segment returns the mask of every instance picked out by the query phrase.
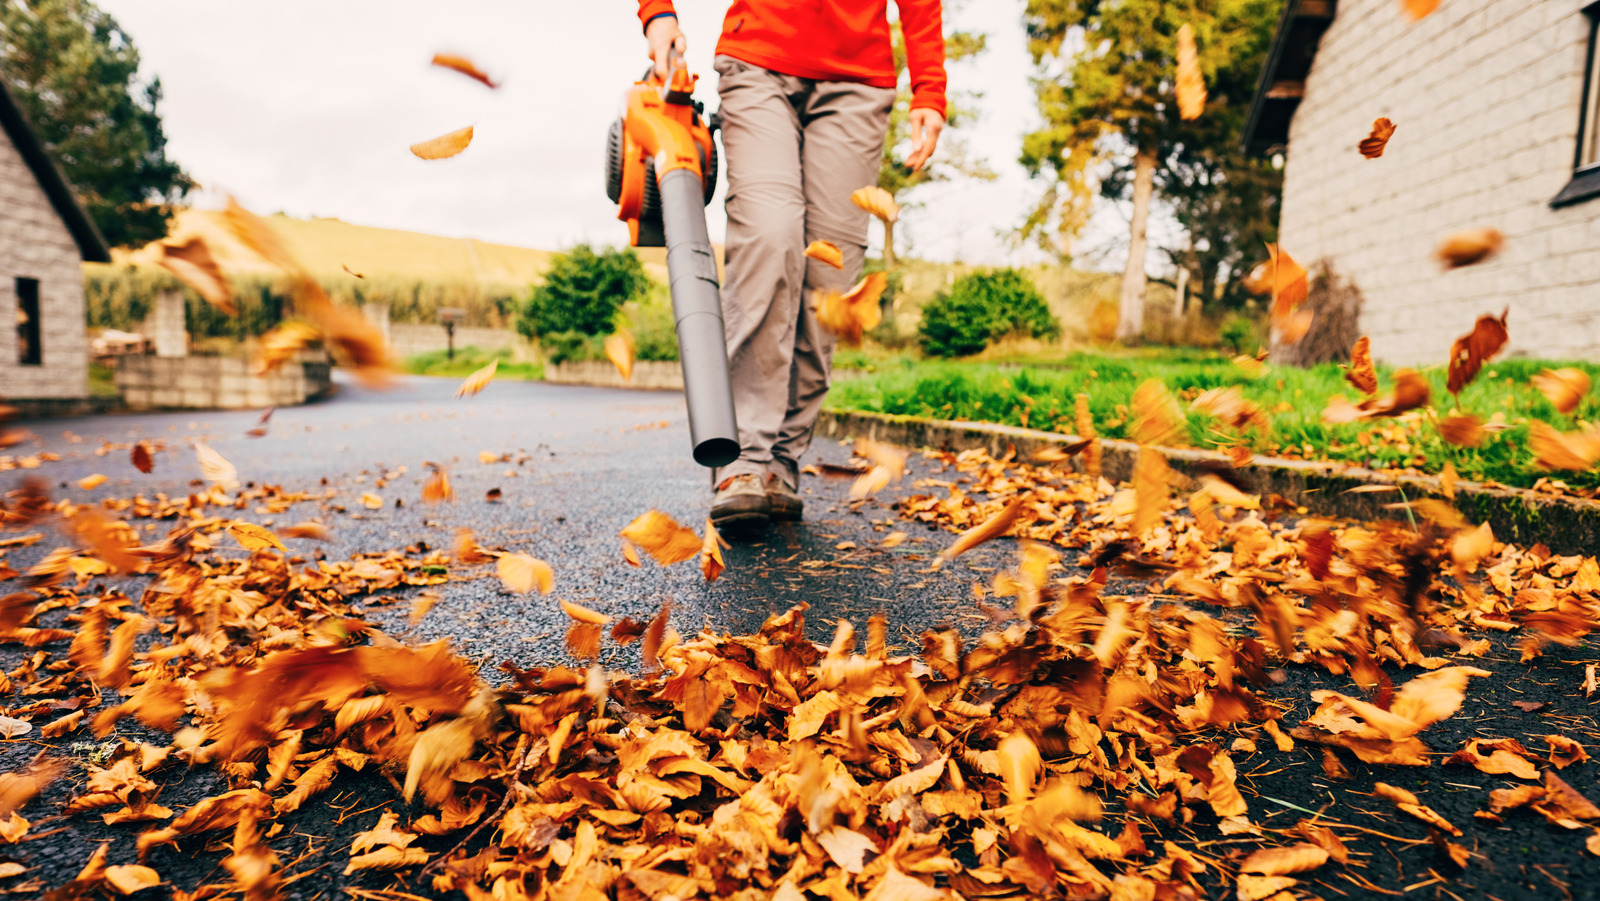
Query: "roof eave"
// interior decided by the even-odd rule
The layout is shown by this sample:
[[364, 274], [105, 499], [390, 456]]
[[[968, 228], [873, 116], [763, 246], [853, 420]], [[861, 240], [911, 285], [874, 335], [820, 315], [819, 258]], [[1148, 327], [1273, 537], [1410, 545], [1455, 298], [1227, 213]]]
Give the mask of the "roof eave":
[[1288, 125], [1300, 101], [1301, 92], [1322, 35], [1334, 18], [1338, 0], [1287, 0], [1273, 36], [1251, 105], [1241, 140], [1244, 150], [1250, 154], [1264, 154], [1288, 142]]
[[83, 262], [111, 263], [110, 249], [102, 234], [79, 202], [68, 180], [22, 112], [3, 80], [0, 80], [0, 125], [20, 154], [76, 242]]

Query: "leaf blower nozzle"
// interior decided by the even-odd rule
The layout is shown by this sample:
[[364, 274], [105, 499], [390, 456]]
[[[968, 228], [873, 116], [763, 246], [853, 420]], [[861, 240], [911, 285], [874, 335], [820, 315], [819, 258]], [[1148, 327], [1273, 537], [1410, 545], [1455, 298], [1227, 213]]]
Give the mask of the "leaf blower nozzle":
[[622, 116], [612, 124], [608, 137], [606, 181], [608, 197], [618, 205], [618, 218], [628, 223], [633, 247], [666, 247], [670, 287], [695, 461], [706, 467], [726, 466], [738, 459], [740, 448], [729, 374], [717, 268], [704, 214], [714, 192], [718, 159], [710, 127], [702, 117], [703, 108], [691, 98], [696, 80], [675, 51], [669, 61], [669, 77], [664, 83], [653, 70], [625, 93]]

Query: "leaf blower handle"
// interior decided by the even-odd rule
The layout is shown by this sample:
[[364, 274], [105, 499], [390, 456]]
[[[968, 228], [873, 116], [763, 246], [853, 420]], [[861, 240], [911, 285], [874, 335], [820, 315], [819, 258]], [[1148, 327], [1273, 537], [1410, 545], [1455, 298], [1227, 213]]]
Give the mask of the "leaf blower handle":
[[738, 459], [740, 448], [730, 380], [717, 270], [705, 220], [703, 187], [700, 178], [691, 169], [673, 169], [660, 177], [659, 186], [671, 292], [695, 461], [706, 467], [726, 466]]

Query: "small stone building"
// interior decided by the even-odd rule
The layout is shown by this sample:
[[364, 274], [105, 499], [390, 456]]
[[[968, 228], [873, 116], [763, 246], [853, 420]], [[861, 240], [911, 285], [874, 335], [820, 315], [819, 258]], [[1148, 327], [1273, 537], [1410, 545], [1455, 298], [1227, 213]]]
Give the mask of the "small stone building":
[[0, 82], [0, 396], [8, 400], [56, 402], [87, 398], [88, 351], [82, 261], [110, 262], [110, 255], [103, 237], [77, 201], [68, 182], [49, 155], [7, 89]]
[[[1600, 3], [1583, 0], [1444, 0], [1432, 14], [1411, 23], [1396, 0], [1287, 0], [1243, 137], [1252, 151], [1286, 158], [1280, 237], [1284, 249], [1309, 268], [1323, 261], [1362, 295], [1360, 325], [1378, 359], [1398, 364], [1443, 363], [1453, 339], [1469, 330], [1477, 315], [1509, 309], [1510, 354], [1600, 360], [1600, 52], [1595, 45]], [[1497, 228], [1506, 240], [1500, 252], [1482, 263], [1447, 272], [1434, 256], [1440, 243], [1454, 232], [1483, 227]], [[1379, 116], [1391, 119], [1398, 127], [1382, 158], [1368, 161], [1355, 149]]]

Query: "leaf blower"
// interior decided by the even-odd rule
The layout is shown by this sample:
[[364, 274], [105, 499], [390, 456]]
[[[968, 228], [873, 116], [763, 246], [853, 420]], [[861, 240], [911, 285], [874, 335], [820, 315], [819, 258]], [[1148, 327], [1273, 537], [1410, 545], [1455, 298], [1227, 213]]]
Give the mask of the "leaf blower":
[[717, 269], [704, 214], [714, 192], [718, 159], [711, 126], [702, 118], [703, 106], [692, 98], [696, 80], [675, 50], [669, 60], [669, 78], [665, 83], [652, 70], [624, 94], [622, 116], [609, 127], [606, 160], [606, 195], [618, 205], [618, 218], [627, 222], [633, 247], [665, 247], [678, 344], [695, 461], [706, 467], [724, 466], [738, 459], [740, 448], [728, 367]]

